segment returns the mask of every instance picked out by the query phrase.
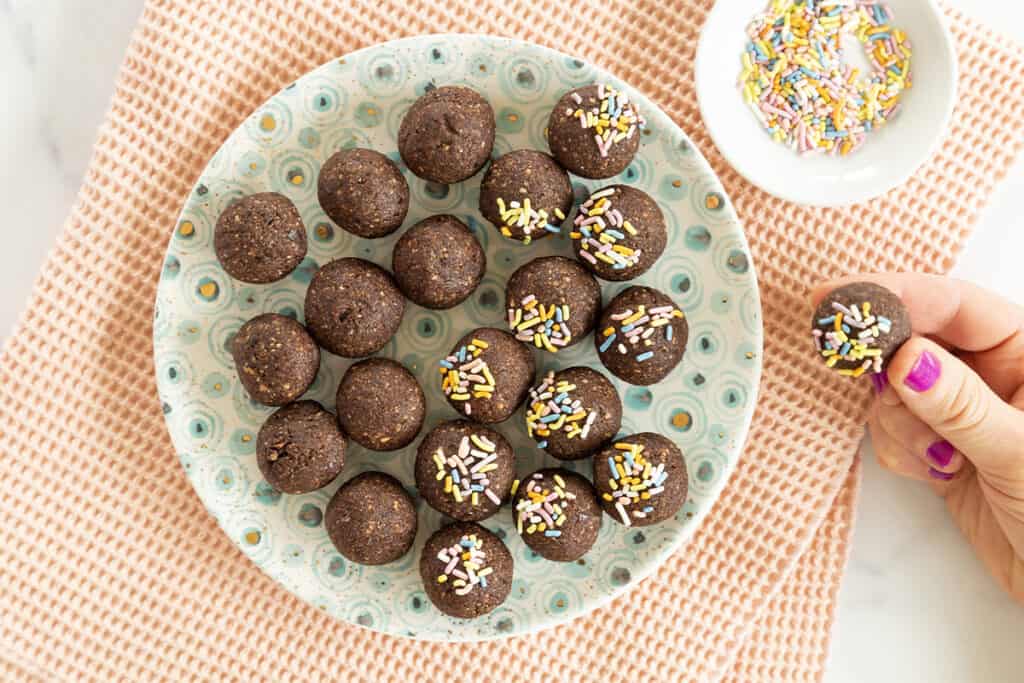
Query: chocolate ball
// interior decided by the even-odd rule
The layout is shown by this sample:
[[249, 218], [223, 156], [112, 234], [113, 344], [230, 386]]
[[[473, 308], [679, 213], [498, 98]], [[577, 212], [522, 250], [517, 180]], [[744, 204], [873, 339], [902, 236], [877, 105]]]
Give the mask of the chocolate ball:
[[307, 290], [305, 301], [305, 318], [311, 334], [320, 346], [337, 355], [352, 358], [367, 356], [381, 349], [397, 332], [405, 309], [405, 300], [390, 273], [374, 264], [358, 258], [342, 258], [326, 264], [316, 272]]
[[469, 178], [482, 168], [490, 156], [495, 137], [495, 125], [494, 112], [487, 100], [470, 88], [459, 86], [444, 86], [432, 89], [415, 101], [402, 120], [398, 134], [398, 146], [402, 159], [414, 174], [429, 181], [445, 184], [455, 183]]
[[392, 258], [392, 269], [399, 288], [413, 302], [430, 309], [446, 309], [458, 305], [473, 292], [483, 278], [486, 268], [486, 256], [481, 245], [463, 222], [451, 215], [435, 215], [422, 220], [405, 232], [395, 245]]
[[336, 152], [322, 166], [318, 180], [318, 200], [325, 213], [341, 228], [360, 237], [377, 238], [390, 234], [399, 228], [404, 220], [409, 206], [409, 187], [399, 167], [384, 155], [369, 149], [355, 148]]
[[549, 371], [540, 384], [530, 390], [525, 418], [528, 434], [537, 442], [537, 446], [560, 460], [574, 460], [588, 456], [608, 443], [620, 430], [622, 415], [622, 404], [614, 385], [599, 372], [588, 367], [578, 366], [564, 369], [557, 372]]
[[393, 451], [404, 447], [414, 440], [422, 426], [426, 407], [425, 397], [415, 377], [401, 364], [387, 358], [370, 358], [351, 365], [343, 377], [337, 391], [336, 402], [339, 424], [352, 440], [369, 449], [379, 451]]
[[448, 356], [440, 361], [442, 389], [453, 409], [477, 422], [487, 424], [507, 420], [525, 399], [535, 374], [535, 362], [531, 351], [508, 333], [494, 328], [476, 328], [461, 338]]
[[546, 467], [523, 478], [515, 495], [513, 517], [516, 530], [529, 548], [547, 560], [564, 562], [575, 561], [584, 555], [596, 542], [602, 524], [602, 510], [593, 487], [585, 477], [565, 469]]
[[326, 507], [324, 522], [329, 538], [340, 553], [349, 560], [363, 565], [379, 565], [398, 560], [412, 547], [417, 531], [417, 514], [414, 502], [397, 479], [382, 472], [366, 472], [347, 481], [339, 488]]
[[551, 156], [534, 150], [517, 150], [506, 154], [493, 161], [485, 173], [480, 190], [479, 208], [482, 215], [499, 230], [503, 236], [526, 244], [558, 231], [561, 225], [572, 210], [574, 196], [568, 174]]
[[506, 288], [506, 321], [518, 340], [552, 352], [579, 342], [591, 331], [601, 310], [601, 288], [595, 278], [573, 260], [558, 256], [549, 256], [535, 259], [518, 268], [509, 279]]
[[259, 284], [274, 282], [285, 277], [299, 265], [307, 252], [307, 238], [301, 215], [290, 199], [280, 193], [266, 192], [246, 196], [230, 204], [220, 215], [215, 226], [214, 249], [218, 260], [230, 276], [243, 282]]
[[492, 516], [509, 497], [515, 474], [515, 456], [512, 448], [503, 436], [493, 429], [465, 420], [454, 420], [440, 423], [431, 430], [419, 445], [415, 465], [416, 486], [421, 496], [430, 506], [451, 518], [462, 521], [479, 521]]
[[841, 287], [828, 294], [817, 307], [812, 319], [812, 336], [819, 354], [825, 364], [842, 375], [855, 378], [867, 373], [883, 372], [892, 356], [911, 337], [911, 322], [909, 314], [899, 297], [888, 289], [870, 282], [856, 282]]
[[552, 153], [559, 163], [573, 173], [586, 178], [599, 179], [608, 178], [622, 172], [632, 161], [639, 147], [641, 130], [645, 124], [639, 110], [626, 94], [607, 85], [593, 84], [570, 91], [561, 97], [550, 114], [548, 125], [548, 143]]
[[276, 490], [290, 494], [305, 494], [321, 488], [332, 482], [342, 472], [346, 447], [345, 438], [338, 426], [335, 416], [315, 401], [307, 400], [288, 404], [271, 415], [264, 423], [258, 433], [256, 446], [257, 464], [264, 478]]
[[503, 603], [510, 593], [513, 577], [513, 558], [504, 544], [496, 535], [475, 522], [455, 522], [434, 533], [426, 542], [420, 560], [420, 573], [427, 596], [441, 612], [454, 617], [470, 619], [487, 614]]
[[621, 438], [594, 456], [594, 482], [601, 506], [615, 521], [628, 526], [647, 526], [673, 517], [682, 507], [686, 500], [688, 489], [688, 474], [682, 453], [672, 441], [656, 433], [645, 432]]
[[594, 192], [582, 206], [574, 220], [571, 236], [575, 253], [583, 266], [602, 279], [614, 281], [630, 280], [649, 270], [661, 255], [667, 245], [667, 230], [664, 217], [656, 201], [643, 191], [624, 185], [613, 185]]
[[320, 363], [320, 351], [305, 328], [292, 318], [274, 313], [266, 313], [251, 319], [244, 324], [231, 340], [231, 350], [239, 380], [254, 401], [271, 406], [282, 406], [299, 398], [315, 380]]
[[684, 354], [688, 337], [688, 324], [683, 313], [668, 296], [653, 288], [633, 286], [618, 294], [606, 307], [600, 318], [594, 340], [600, 360], [611, 373], [630, 384], [639, 385], [650, 385], [661, 381], [679, 364]]

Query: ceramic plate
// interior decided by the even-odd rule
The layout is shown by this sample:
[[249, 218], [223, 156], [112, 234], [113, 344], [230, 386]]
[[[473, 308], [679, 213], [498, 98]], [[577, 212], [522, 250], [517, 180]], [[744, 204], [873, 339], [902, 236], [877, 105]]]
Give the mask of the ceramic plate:
[[[170, 241], [157, 294], [154, 336], [158, 388], [169, 430], [183, 467], [204, 504], [243, 553], [287, 589], [338, 618], [390, 634], [437, 640], [462, 641], [516, 635], [560, 623], [592, 610], [646, 577], [692, 533], [718, 496], [740, 454], [752, 414], [761, 366], [761, 317], [755, 275], [742, 229], [717, 179], [683, 131], [637, 91], [590, 64], [533, 44], [482, 36], [424, 36], [378, 45], [327, 63], [280, 91], [251, 115], [214, 155], [187, 199]], [[343, 474], [332, 486], [305, 496], [280, 495], [262, 479], [255, 458], [256, 434], [272, 409], [252, 403], [236, 378], [227, 344], [245, 320], [271, 310], [303, 320], [304, 291], [318, 266], [341, 256], [358, 256], [389, 268], [396, 235], [376, 240], [359, 239], [334, 226], [317, 205], [316, 180], [320, 164], [337, 149], [359, 145], [377, 149], [401, 164], [395, 141], [400, 119], [414, 99], [438, 84], [465, 84], [486, 95], [496, 112], [498, 131], [494, 154], [525, 147], [546, 150], [545, 128], [550, 110], [564, 90], [599, 80], [625, 89], [640, 105], [649, 122], [636, 161], [612, 181], [639, 186], [658, 200], [669, 224], [670, 244], [653, 269], [636, 281], [669, 292], [689, 317], [690, 343], [683, 363], [664, 382], [646, 389], [615, 381], [625, 406], [623, 432], [656, 431], [673, 438], [684, 451], [691, 476], [690, 497], [676, 518], [644, 529], [622, 527], [606, 516], [597, 545], [578, 563], [552, 563], [533, 556], [513, 531], [508, 507], [484, 524], [504, 538], [515, 559], [515, 583], [506, 603], [478, 620], [456, 620], [439, 613], [424, 595], [418, 573], [419, 551], [428, 535], [442, 525], [441, 516], [419, 500], [419, 533], [413, 550], [396, 563], [366, 568], [343, 559], [329, 542], [322, 521], [325, 505], [341, 482], [365, 470], [380, 469], [399, 477], [413, 494], [415, 445], [390, 453], [371, 452], [351, 443]], [[552, 237], [526, 247], [503, 239], [477, 212], [479, 176], [451, 187], [425, 182], [404, 169], [413, 197], [406, 226], [433, 213], [453, 213], [468, 223], [488, 253], [488, 274], [470, 299], [455, 309], [437, 312], [409, 304], [399, 333], [379, 354], [401, 361], [417, 375], [429, 400], [425, 431], [438, 421], [458, 417], [439, 390], [437, 363], [464, 332], [479, 325], [502, 326], [505, 281], [514, 269], [535, 256], [571, 253], [568, 237]], [[219, 266], [213, 250], [213, 229], [220, 211], [240, 196], [270, 190], [286, 193], [300, 209], [308, 231], [309, 255], [291, 277], [271, 285], [251, 286], [232, 280]], [[526, 435], [521, 410], [498, 428], [516, 448], [520, 476], [552, 461]], [[335, 389], [349, 362], [324, 352], [319, 376], [307, 395], [333, 409]], [[555, 356], [538, 356], [538, 368], [599, 365], [590, 339]], [[628, 284], [604, 284], [605, 301]], [[576, 181], [577, 198], [600, 184]], [[570, 465], [590, 476], [589, 461]]]

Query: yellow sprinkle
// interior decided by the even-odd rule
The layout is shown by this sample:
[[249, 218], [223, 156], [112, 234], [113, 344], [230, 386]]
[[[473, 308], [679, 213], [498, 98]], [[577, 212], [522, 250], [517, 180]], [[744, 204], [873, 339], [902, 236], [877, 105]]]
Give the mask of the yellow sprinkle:
[[446, 582], [447, 580], [447, 575], [442, 574], [437, 577], [437, 583], [442, 584]]

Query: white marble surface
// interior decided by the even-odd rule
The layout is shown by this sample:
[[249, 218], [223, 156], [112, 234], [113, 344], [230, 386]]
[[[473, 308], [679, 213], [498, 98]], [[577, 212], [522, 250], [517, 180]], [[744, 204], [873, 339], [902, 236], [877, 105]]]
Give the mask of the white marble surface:
[[[949, 520], [940, 502], [921, 486], [889, 477], [868, 457], [851, 562], [842, 589], [831, 665], [825, 681], [836, 683], [868, 681], [974, 681], [994, 683], [1024, 680], [1024, 608], [1009, 603], [986, 575]], [[113, 88], [114, 78], [142, 0], [109, 0], [103, 3], [72, 0], [0, 0], [0, 167], [0, 206], [4, 207], [5, 248], [0, 251], [0, 339], [7, 335], [22, 307], [36, 273], [72, 203]], [[1024, 215], [1015, 199], [1024, 196], [1024, 163], [1021, 159], [993, 199], [957, 271], [1024, 303], [1024, 281], [1020, 276], [1019, 255], [1024, 252]], [[1020, 3], [979, 0], [952, 0], [953, 4], [1024, 42], [1024, 8]]]

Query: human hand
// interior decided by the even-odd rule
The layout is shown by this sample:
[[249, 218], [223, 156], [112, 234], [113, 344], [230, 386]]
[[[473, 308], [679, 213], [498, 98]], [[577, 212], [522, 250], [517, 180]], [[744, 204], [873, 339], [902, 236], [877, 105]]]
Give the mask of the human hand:
[[944, 500], [959, 527], [996, 580], [1016, 599], [1024, 604], [1024, 309], [970, 283], [940, 276], [913, 274], [878, 274], [822, 283], [810, 295], [815, 306], [832, 289], [852, 281], [872, 281], [889, 289], [901, 298], [910, 314], [914, 335], [890, 360], [886, 373], [872, 376], [878, 396], [871, 410], [868, 425], [879, 464], [897, 474], [927, 482]]

